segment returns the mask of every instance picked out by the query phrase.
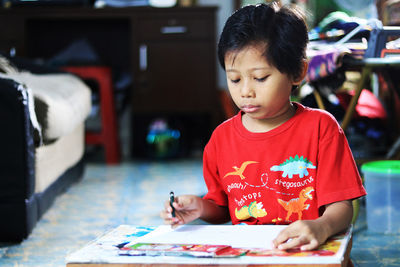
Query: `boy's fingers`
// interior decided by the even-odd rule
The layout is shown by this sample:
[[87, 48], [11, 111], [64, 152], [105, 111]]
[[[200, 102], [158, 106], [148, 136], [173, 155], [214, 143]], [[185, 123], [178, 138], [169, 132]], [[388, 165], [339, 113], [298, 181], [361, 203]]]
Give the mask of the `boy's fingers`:
[[162, 212], [165, 212], [168, 216], [168, 214], [171, 215], [172, 211], [172, 209], [169, 203], [170, 202], [166, 203], [165, 202], [164, 209]]
[[278, 245], [278, 249], [281, 250], [285, 250], [294, 248], [300, 246], [302, 243], [303, 245], [302, 238], [298, 237], [296, 238], [291, 239], [285, 243]]
[[174, 203], [179, 203], [180, 197], [179, 196], [175, 196], [174, 201]]
[[168, 208], [170, 208], [170, 204], [169, 200], [166, 200], [164, 203], [164, 207], [167, 211]]
[[299, 236], [299, 237], [294, 238], [285, 243], [280, 244], [277, 248], [281, 250], [286, 250], [298, 247], [300, 247], [300, 249], [304, 251], [316, 249], [317, 248], [319, 244], [317, 240], [315, 239], [311, 239], [310, 241], [307, 237], [303, 236]]
[[278, 235], [273, 241], [274, 246], [277, 247], [281, 244], [285, 242], [290, 238], [291, 238], [290, 233], [290, 229], [289, 232], [287, 228], [283, 230], [278, 234]]
[[173, 217], [170, 215], [172, 214], [165, 211], [161, 211], [160, 213], [160, 217], [163, 219], [165, 224], [176, 224], [180, 222], [181, 220], [177, 217]]
[[181, 198], [178, 196], [179, 197], [175, 197], [175, 200], [173, 204], [174, 208], [178, 209], [182, 209], [187, 206], [187, 203], [185, 203], [185, 198]]
[[317, 240], [316, 239], [312, 239], [309, 243], [301, 246], [301, 250], [306, 251], [316, 249], [318, 246], [319, 245]]
[[[172, 215], [172, 209], [170, 205], [170, 202], [169, 201], [165, 201], [164, 206], [164, 211], [163, 209], [160, 213], [161, 218], [165, 219], [169, 219], [173, 218]], [[177, 203], [174, 202], [173, 205], [176, 210], [177, 207]]]

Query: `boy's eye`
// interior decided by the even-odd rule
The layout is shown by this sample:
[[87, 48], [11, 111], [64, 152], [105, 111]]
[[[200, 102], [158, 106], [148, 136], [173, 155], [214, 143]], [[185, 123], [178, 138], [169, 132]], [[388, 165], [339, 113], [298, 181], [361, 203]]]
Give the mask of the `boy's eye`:
[[255, 78], [256, 81], [261, 82], [265, 81], [268, 77], [269, 76], [265, 76], [261, 78]]

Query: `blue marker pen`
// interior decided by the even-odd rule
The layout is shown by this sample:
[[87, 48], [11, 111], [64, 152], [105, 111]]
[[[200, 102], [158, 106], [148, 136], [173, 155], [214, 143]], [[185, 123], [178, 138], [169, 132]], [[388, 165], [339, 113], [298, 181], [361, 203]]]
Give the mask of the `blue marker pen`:
[[174, 197], [174, 193], [172, 190], [170, 193], [170, 205], [172, 209], [172, 217], [176, 217], [175, 212], [175, 208], [173, 207]]

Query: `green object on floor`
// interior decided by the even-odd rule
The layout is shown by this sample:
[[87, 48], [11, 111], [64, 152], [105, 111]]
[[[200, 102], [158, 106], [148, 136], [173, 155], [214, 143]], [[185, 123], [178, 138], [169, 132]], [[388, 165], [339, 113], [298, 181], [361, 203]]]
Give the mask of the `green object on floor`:
[[384, 160], [382, 161], [374, 161], [366, 163], [361, 166], [361, 170], [364, 174], [365, 186], [367, 191], [366, 202], [366, 210], [368, 231], [375, 233], [392, 234], [400, 234], [400, 224], [398, 223], [400, 220], [400, 160]]

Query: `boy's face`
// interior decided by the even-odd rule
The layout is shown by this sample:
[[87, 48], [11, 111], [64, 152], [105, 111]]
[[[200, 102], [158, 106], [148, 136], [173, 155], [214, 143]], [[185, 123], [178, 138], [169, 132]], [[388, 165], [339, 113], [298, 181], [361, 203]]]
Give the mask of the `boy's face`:
[[279, 125], [279, 118], [291, 108], [290, 98], [293, 82], [289, 75], [281, 73], [278, 69], [268, 63], [264, 55], [265, 45], [252, 45], [244, 48], [239, 51], [228, 52], [225, 57], [225, 61], [227, 80], [229, 90], [234, 102], [241, 110], [245, 112], [246, 119], [249, 119], [256, 123], [278, 120]]

